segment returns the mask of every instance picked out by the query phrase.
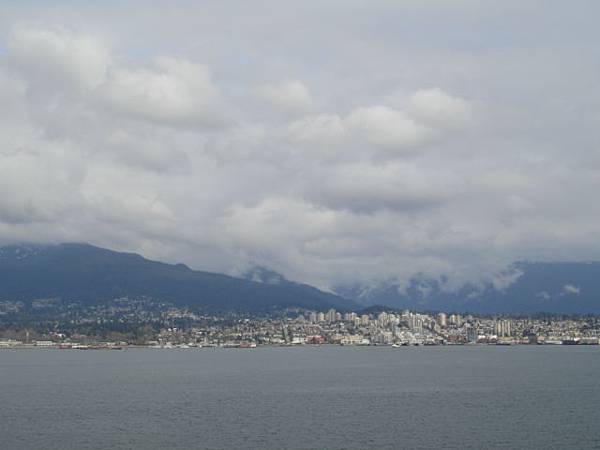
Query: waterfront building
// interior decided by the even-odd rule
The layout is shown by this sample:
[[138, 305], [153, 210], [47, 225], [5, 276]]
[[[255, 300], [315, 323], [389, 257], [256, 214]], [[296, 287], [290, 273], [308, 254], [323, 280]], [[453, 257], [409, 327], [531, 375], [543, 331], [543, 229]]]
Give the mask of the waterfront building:
[[468, 342], [472, 343], [476, 343], [478, 341], [479, 335], [479, 327], [477, 326], [471, 326], [467, 331], [467, 338]]

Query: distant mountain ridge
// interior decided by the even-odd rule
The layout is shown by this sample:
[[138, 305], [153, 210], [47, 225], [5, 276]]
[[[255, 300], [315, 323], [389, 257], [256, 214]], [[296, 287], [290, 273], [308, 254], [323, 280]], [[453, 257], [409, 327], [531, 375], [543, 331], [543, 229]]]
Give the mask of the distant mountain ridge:
[[375, 305], [422, 311], [453, 311], [457, 312], [531, 314], [540, 312], [566, 314], [600, 314], [600, 262], [518, 262], [511, 267], [507, 278], [509, 282], [500, 287], [491, 282], [483, 286], [468, 284], [454, 290], [446, 289], [443, 281], [419, 277], [413, 278], [403, 289], [393, 282], [368, 285], [336, 286], [333, 293], [325, 292], [310, 286], [289, 281], [283, 275], [263, 267], [254, 267], [238, 278], [216, 273], [193, 270], [183, 264], [169, 264], [148, 260], [137, 254], [117, 252], [85, 244], [69, 244], [51, 245], [16, 245], [0, 247], [0, 300], [17, 300], [27, 302], [42, 298], [57, 298], [91, 304], [122, 297], [143, 297], [168, 302], [178, 306], [199, 307], [211, 310], [234, 310], [259, 311], [296, 307], [323, 311], [333, 307], [339, 310], [357, 310]]
[[478, 313], [492, 313], [533, 314], [538, 313], [581, 314], [600, 314], [600, 262], [517, 262], [511, 267], [508, 273], [509, 281], [502, 287], [490, 282], [483, 286], [468, 284], [454, 290], [444, 289], [443, 281], [414, 277], [405, 288], [392, 282], [380, 284], [376, 286], [337, 286], [334, 291], [343, 296], [354, 299], [365, 305], [382, 304], [398, 308], [406, 308], [416, 310], [469, 312]]
[[85, 244], [68, 243], [53, 245], [17, 245], [0, 247], [0, 300], [17, 300], [26, 302], [41, 298], [57, 298], [91, 304], [122, 297], [145, 297], [168, 302], [181, 306], [200, 307], [213, 310], [238, 310], [257, 311], [291, 307], [324, 310], [330, 308], [343, 310], [357, 307], [354, 302], [333, 294], [321, 291], [313, 287], [287, 281], [280, 283], [261, 283], [210, 272], [195, 271], [182, 264], [173, 265], [149, 260], [137, 254], [117, 252]]

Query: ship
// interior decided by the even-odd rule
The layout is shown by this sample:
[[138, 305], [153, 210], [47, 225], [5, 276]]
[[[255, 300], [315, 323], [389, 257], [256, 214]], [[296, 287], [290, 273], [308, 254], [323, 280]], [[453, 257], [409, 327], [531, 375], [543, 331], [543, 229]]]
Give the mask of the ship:
[[248, 349], [256, 348], [257, 347], [256, 343], [240, 343], [239, 346], [239, 348]]

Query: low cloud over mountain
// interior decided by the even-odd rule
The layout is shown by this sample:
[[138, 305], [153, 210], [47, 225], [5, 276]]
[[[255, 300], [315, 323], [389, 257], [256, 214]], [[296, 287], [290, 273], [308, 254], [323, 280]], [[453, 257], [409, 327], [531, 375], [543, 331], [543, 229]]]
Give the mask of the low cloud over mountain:
[[423, 276], [414, 278], [404, 285], [399, 285], [391, 281], [368, 286], [339, 286], [336, 290], [339, 294], [355, 299], [365, 305], [384, 305], [415, 310], [445, 311], [483, 313], [533, 314], [538, 313], [581, 314], [600, 314], [600, 262], [562, 263], [541, 263], [523, 262], [512, 265], [511, 269], [500, 274], [492, 281], [478, 285], [470, 283], [459, 286], [452, 286], [448, 278], [431, 279]]

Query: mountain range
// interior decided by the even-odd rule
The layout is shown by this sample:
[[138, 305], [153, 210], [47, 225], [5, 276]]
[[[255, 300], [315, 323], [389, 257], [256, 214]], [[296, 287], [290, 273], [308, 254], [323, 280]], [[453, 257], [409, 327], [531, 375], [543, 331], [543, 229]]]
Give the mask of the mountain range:
[[137, 254], [117, 252], [85, 244], [68, 243], [55, 245], [28, 245], [8, 246], [0, 248], [0, 300], [29, 301], [44, 298], [56, 298], [88, 304], [92, 304], [121, 297], [138, 298], [143, 297], [171, 303], [175, 305], [199, 307], [210, 310], [231, 310], [262, 311], [277, 308], [297, 307], [322, 310], [332, 308], [343, 310], [356, 307], [354, 302], [304, 284], [295, 283], [281, 278], [278, 283], [263, 283], [210, 272], [196, 271], [182, 264], [173, 265], [149, 260]]
[[358, 310], [375, 305], [423, 311], [530, 314], [540, 312], [570, 314], [600, 314], [600, 262], [517, 262], [506, 272], [504, 284], [490, 282], [483, 285], [465, 284], [457, 289], [449, 289], [445, 280], [416, 277], [403, 287], [393, 282], [364, 285], [338, 286], [328, 293], [308, 285], [289, 281], [282, 275], [266, 268], [254, 267], [239, 278], [216, 273], [193, 270], [182, 264], [169, 264], [148, 260], [137, 254], [118, 252], [85, 244], [68, 243], [53, 245], [16, 245], [0, 247], [0, 301], [6, 300], [30, 302], [37, 299], [56, 298], [88, 305], [123, 297], [153, 299], [181, 306], [197, 307], [213, 311], [238, 310], [255, 312], [295, 307], [325, 311], [330, 308], [341, 310]]

